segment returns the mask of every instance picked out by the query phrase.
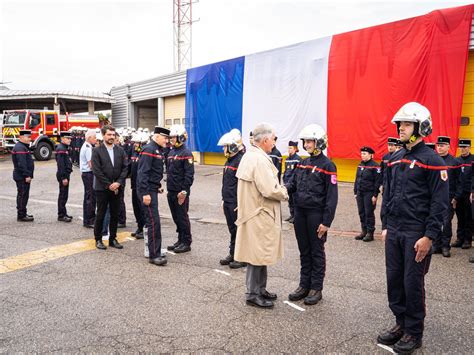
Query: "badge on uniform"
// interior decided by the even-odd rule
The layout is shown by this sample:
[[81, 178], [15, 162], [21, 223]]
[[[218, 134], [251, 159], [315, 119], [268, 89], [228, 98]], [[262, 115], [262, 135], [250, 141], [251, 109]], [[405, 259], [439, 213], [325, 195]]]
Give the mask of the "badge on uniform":
[[336, 183], [337, 185], [337, 177], [334, 173], [332, 176], [331, 174], [331, 183], [335, 185]]
[[410, 169], [413, 169], [415, 165], [416, 160], [412, 161], [412, 163], [410, 165]]
[[363, 169], [365, 168], [361, 167], [361, 171], [365, 170]]
[[440, 172], [440, 176], [443, 181], [447, 181], [448, 179], [448, 175], [447, 170], [441, 170]]

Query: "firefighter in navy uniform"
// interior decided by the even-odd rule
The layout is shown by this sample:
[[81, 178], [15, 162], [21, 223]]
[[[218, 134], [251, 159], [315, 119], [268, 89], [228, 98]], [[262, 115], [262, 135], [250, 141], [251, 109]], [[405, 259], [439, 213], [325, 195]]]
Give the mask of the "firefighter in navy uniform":
[[149, 258], [149, 262], [156, 265], [161, 266], [165, 265], [167, 262], [166, 256], [161, 254], [161, 227], [158, 206], [158, 193], [162, 193], [161, 181], [163, 177], [163, 173], [164, 161], [162, 151], [168, 141], [169, 129], [156, 126], [150, 143], [144, 146], [141, 152], [138, 164], [137, 187], [137, 192], [142, 202], [142, 209], [146, 219], [146, 223], [145, 242], [148, 246]]
[[282, 164], [282, 156], [280, 152], [277, 148], [276, 146], [276, 142], [278, 137], [275, 137], [275, 145], [274, 145], [272, 150], [269, 155], [269, 156], [272, 160], [273, 164], [274, 164], [278, 171], [278, 181], [281, 182]]
[[135, 218], [137, 224], [137, 228], [135, 232], [131, 233], [131, 236], [137, 239], [143, 239], [143, 229], [145, 225], [145, 216], [142, 209], [142, 202], [138, 194], [137, 189], [137, 182], [139, 159], [140, 154], [142, 150], [142, 140], [141, 136], [137, 134], [133, 134], [130, 141], [133, 145], [132, 150], [133, 148], [132, 154], [130, 158], [130, 176], [132, 196], [132, 200], [133, 210]]
[[450, 137], [442, 136], [437, 137], [437, 151], [439, 155], [444, 161], [444, 163], [447, 167], [448, 171], [449, 193], [449, 200], [450, 202], [448, 211], [442, 231], [438, 236], [433, 243], [433, 253], [436, 254], [442, 253], [443, 257], [450, 257], [450, 244], [452, 236], [452, 220], [456, 206], [455, 196], [460, 170], [459, 161], [450, 154], [449, 155], [450, 143]]
[[193, 156], [190, 150], [186, 148], [185, 143], [187, 139], [187, 133], [183, 125], [174, 125], [170, 127], [170, 140], [172, 148], [168, 155], [167, 186], [167, 197], [173, 220], [177, 227], [178, 241], [172, 245], [168, 246], [168, 250], [178, 253], [183, 253], [191, 250], [192, 239], [190, 222], [188, 214], [190, 189], [194, 180], [194, 161]]
[[357, 203], [358, 211], [360, 219], [362, 232], [354, 238], [357, 240], [362, 240], [365, 242], [369, 242], [374, 240], [375, 223], [375, 209], [381, 182], [382, 179], [381, 168], [373, 159], [374, 150], [370, 147], [365, 146], [361, 148], [361, 161], [357, 169], [356, 177], [354, 185], [354, 193]]
[[330, 227], [335, 215], [338, 197], [336, 166], [324, 155], [323, 151], [327, 146], [327, 135], [323, 128], [316, 124], [312, 124], [305, 127], [300, 133], [298, 138], [303, 140], [303, 146], [311, 156], [302, 160], [297, 167], [296, 171], [287, 187], [288, 191], [294, 194], [295, 212], [294, 227], [300, 254], [301, 269], [299, 287], [288, 296], [291, 301], [297, 301], [303, 299], [305, 304], [313, 305], [319, 302], [322, 298], [323, 283], [326, 269], [325, 243], [327, 238], [327, 232]]
[[458, 221], [457, 233], [457, 240], [450, 246], [457, 248], [470, 249], [472, 244], [473, 222], [470, 197], [471, 191], [471, 183], [472, 165], [474, 157], [470, 152], [471, 146], [471, 141], [467, 139], [460, 139], [458, 144], [462, 154], [458, 158], [460, 165], [460, 171], [458, 184], [455, 198], [456, 200], [456, 213]]
[[72, 138], [71, 132], [66, 131], [60, 133], [60, 139], [61, 141], [56, 148], [56, 153], [57, 171], [56, 176], [59, 184], [58, 207], [58, 221], [70, 223], [72, 221], [72, 217], [67, 214], [66, 204], [68, 199], [70, 180], [70, 176], [73, 170], [73, 164], [69, 152], [69, 148], [71, 144]]
[[219, 140], [218, 145], [223, 147], [224, 153], [227, 159], [223, 170], [222, 189], [222, 202], [223, 209], [230, 235], [229, 253], [228, 256], [220, 260], [220, 265], [229, 265], [229, 267], [235, 269], [245, 267], [246, 263], [235, 261], [234, 256], [235, 244], [237, 229], [235, 222], [237, 219], [237, 188], [238, 180], [236, 176], [237, 169], [244, 154], [244, 148], [240, 131], [236, 129], [234, 129], [223, 135]]
[[30, 149], [29, 148], [31, 140], [31, 130], [19, 130], [19, 141], [16, 143], [11, 152], [12, 156], [12, 161], [14, 166], [13, 175], [13, 179], [17, 186], [17, 221], [26, 222], [30, 222], [34, 221], [34, 216], [27, 214], [27, 206], [30, 188], [34, 173], [34, 162], [32, 158]]
[[449, 207], [448, 174], [442, 158], [424, 144], [422, 137], [428, 136], [432, 130], [431, 118], [428, 109], [417, 103], [411, 102], [404, 105], [393, 117], [392, 122], [396, 124], [401, 140], [406, 147], [393, 154], [388, 164], [382, 208], [385, 210], [384, 215], [382, 236], [385, 241], [387, 287], [389, 306], [396, 318], [396, 325], [390, 329], [383, 332], [377, 338], [378, 342], [387, 345], [394, 345], [394, 351], [398, 353], [410, 353], [422, 346], [425, 312], [425, 302], [424, 279], [430, 264], [432, 242], [441, 231]]
[[382, 178], [381, 183], [381, 187], [383, 187], [384, 179], [384, 173], [386, 169], [387, 164], [392, 154], [396, 151], [398, 139], [394, 137], [389, 137], [387, 141], [388, 152], [382, 157], [382, 160], [380, 165], [381, 169]]
[[[298, 142], [293, 141], [289, 141], [288, 148], [288, 153], [289, 153], [288, 157], [285, 161], [285, 170], [283, 176], [283, 181], [284, 185], [289, 183], [293, 175], [296, 170], [297, 165], [302, 161], [301, 157], [297, 154], [299, 150], [298, 149]], [[289, 198], [288, 203], [290, 212], [290, 216], [286, 220], [287, 222], [292, 223], [294, 222], [294, 198], [293, 194], [289, 193]]]

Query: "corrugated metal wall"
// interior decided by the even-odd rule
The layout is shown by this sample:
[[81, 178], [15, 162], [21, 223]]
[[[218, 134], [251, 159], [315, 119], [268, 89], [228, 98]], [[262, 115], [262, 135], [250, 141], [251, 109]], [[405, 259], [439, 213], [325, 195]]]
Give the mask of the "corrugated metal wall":
[[186, 71], [182, 71], [130, 84], [111, 88], [111, 95], [115, 98], [116, 103], [112, 105], [112, 116], [113, 124], [118, 127], [127, 126], [127, 107], [130, 103], [162, 97], [166, 97], [185, 94], [186, 88]]

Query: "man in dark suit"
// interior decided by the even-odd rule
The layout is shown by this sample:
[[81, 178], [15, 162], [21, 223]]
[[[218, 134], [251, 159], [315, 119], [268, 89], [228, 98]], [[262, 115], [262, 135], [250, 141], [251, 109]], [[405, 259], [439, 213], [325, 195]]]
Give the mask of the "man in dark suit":
[[103, 137], [103, 144], [93, 150], [92, 157], [92, 168], [94, 176], [94, 189], [96, 194], [97, 206], [97, 214], [94, 227], [94, 232], [97, 249], [107, 249], [102, 241], [102, 230], [104, 218], [108, 205], [110, 209], [109, 242], [109, 246], [119, 249], [124, 248], [116, 239], [121, 194], [120, 190], [124, 188], [126, 179], [128, 172], [128, 160], [125, 151], [120, 147], [114, 144], [116, 134], [115, 128], [110, 125], [106, 125], [100, 129]]

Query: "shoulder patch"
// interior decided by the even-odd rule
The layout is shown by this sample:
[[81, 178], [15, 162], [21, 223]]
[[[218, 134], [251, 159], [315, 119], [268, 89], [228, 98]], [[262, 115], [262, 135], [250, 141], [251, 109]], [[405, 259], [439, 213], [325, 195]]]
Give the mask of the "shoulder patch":
[[331, 175], [331, 183], [335, 185], [336, 183], [337, 185], [337, 175], [333, 174], [335, 175]]
[[447, 170], [441, 170], [440, 172], [440, 176], [443, 181], [447, 181], [448, 179], [448, 175]]

